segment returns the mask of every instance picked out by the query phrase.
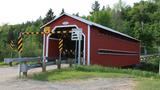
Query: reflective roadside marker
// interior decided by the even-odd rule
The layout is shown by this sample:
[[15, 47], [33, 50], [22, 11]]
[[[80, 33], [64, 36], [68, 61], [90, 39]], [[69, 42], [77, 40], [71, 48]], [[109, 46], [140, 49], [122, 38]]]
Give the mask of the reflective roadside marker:
[[21, 53], [22, 53], [23, 49], [22, 48], [23, 46], [22, 41], [22, 37], [21, 32], [18, 38], [18, 52]]
[[13, 41], [11, 40], [9, 45], [11, 49], [14, 49], [15, 46]]
[[62, 52], [63, 48], [63, 39], [59, 39], [59, 52]]

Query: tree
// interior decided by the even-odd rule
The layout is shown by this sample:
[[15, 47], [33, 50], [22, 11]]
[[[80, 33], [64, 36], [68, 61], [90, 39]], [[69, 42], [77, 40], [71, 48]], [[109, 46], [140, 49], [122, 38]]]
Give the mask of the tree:
[[125, 1], [124, 3], [122, 0], [119, 0], [117, 4], [116, 2], [114, 5], [114, 10], [117, 11], [121, 11], [122, 9], [126, 7]]
[[75, 13], [77, 14], [73, 13], [73, 15], [74, 15], [78, 17], [79, 17], [79, 12]]
[[65, 11], [63, 7], [61, 12], [60, 15], [65, 13]]
[[123, 19], [122, 20], [123, 16], [122, 11], [123, 13], [126, 7], [125, 2], [122, 2], [122, 0], [119, 0], [119, 2], [115, 4], [114, 5], [112, 12], [112, 20], [111, 18], [112, 24], [112, 28], [116, 30], [121, 32], [125, 32], [125, 27], [127, 26], [124, 26], [128, 24], [125, 24], [125, 23]]
[[95, 13], [93, 12], [98, 12], [100, 9], [100, 5], [98, 1], [95, 1], [93, 5], [92, 3], [92, 8], [91, 6], [92, 10], [90, 13], [91, 14]]
[[45, 24], [50, 21], [54, 19], [55, 17], [54, 13], [51, 8], [50, 8], [46, 15], [46, 16], [43, 20], [43, 24]]
[[111, 27], [111, 9], [108, 5], [107, 7], [103, 6], [103, 8], [97, 11], [93, 11], [95, 12], [89, 15], [91, 16], [88, 16], [91, 21], [95, 22], [108, 27]]

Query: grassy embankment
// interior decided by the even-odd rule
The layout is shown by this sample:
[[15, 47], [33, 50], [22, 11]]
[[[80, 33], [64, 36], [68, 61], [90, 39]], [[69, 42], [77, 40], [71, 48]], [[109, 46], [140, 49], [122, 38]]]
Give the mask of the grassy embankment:
[[76, 66], [72, 68], [66, 68], [59, 70], [54, 70], [48, 71], [44, 73], [40, 73], [32, 75], [28, 78], [36, 79], [34, 80], [51, 81], [56, 81], [72, 79], [85, 79], [97, 77], [108, 78], [125, 78], [123, 77], [133, 78], [133, 79], [136, 83], [136, 85], [135, 89], [138, 90], [160, 90], [160, 76], [156, 73], [144, 71], [131, 69], [126, 69], [110, 68], [106, 68], [98, 66]]

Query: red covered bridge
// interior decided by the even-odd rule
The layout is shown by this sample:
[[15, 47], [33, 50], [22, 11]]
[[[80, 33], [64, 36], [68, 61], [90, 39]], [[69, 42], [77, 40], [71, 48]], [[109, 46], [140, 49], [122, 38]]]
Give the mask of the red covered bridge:
[[[134, 65], [139, 63], [140, 61], [140, 42], [136, 39], [127, 35], [106, 27], [81, 18], [76, 16], [70, 15], [65, 13], [51, 21], [41, 27], [42, 30], [46, 27], [50, 27], [50, 28], [52, 32], [59, 31], [70, 31], [74, 28], [81, 28], [83, 33], [81, 52], [82, 62], [87, 65], [91, 65], [96, 64], [104, 66], [111, 66], [116, 67]], [[58, 57], [59, 53], [58, 46], [58, 39], [60, 38], [60, 34], [56, 33], [58, 34], [50, 35], [52, 34], [44, 35], [43, 38], [43, 56], [46, 57]], [[64, 47], [63, 52], [66, 57], [71, 57], [73, 58], [75, 54], [75, 41], [71, 41], [71, 34], [69, 33], [65, 33], [64, 35], [63, 33]]]

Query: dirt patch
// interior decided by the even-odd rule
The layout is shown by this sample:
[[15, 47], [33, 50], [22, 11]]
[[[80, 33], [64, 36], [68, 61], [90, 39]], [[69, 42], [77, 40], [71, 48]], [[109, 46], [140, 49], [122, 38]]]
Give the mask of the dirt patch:
[[91, 78], [93, 79], [81, 80], [76, 81], [54, 82], [46, 82], [30, 80], [22, 80], [14, 79], [16, 80], [11, 79], [13, 80], [8, 80], [4, 82], [0, 82], [0, 88], [6, 90], [133, 90], [134, 85], [132, 81], [132, 79], [126, 78], [115, 78], [117, 79], [109, 78], [93, 78], [95, 79]]
[[[0, 89], [5, 90], [133, 90], [134, 86], [133, 80], [130, 78], [92, 78], [84, 80], [71, 80], [65, 81], [53, 82], [41, 81], [29, 80], [19, 79], [17, 78], [18, 74], [18, 67], [2, 67], [4, 68], [0, 68]], [[41, 68], [37, 68], [37, 69], [30, 70], [29, 73], [40, 72], [41, 70]], [[47, 68], [50, 69], [54, 69], [57, 67], [55, 66], [51, 66]]]

